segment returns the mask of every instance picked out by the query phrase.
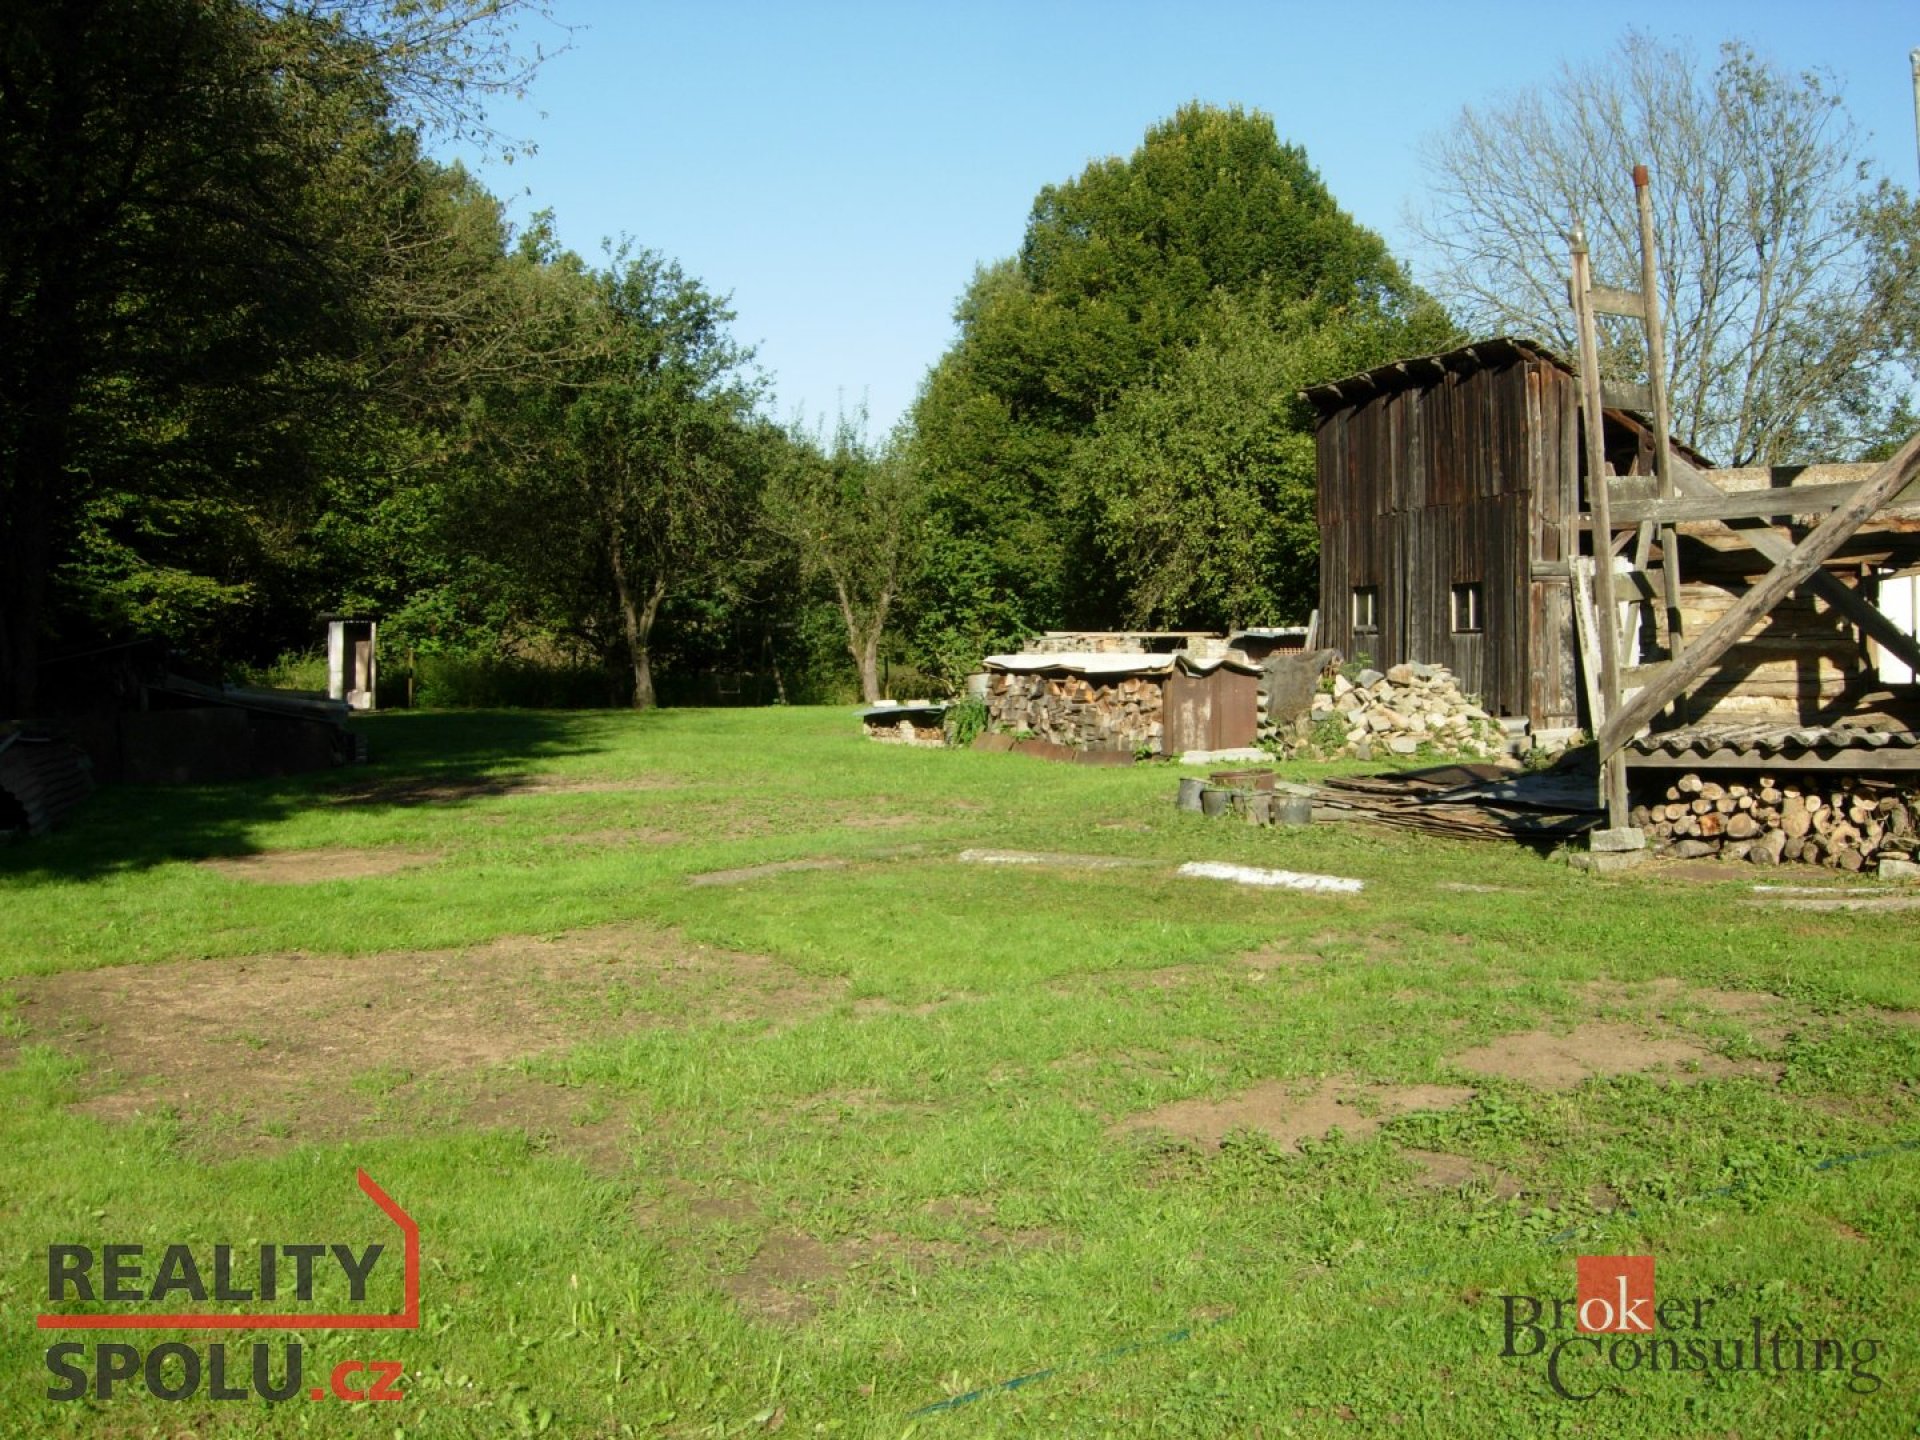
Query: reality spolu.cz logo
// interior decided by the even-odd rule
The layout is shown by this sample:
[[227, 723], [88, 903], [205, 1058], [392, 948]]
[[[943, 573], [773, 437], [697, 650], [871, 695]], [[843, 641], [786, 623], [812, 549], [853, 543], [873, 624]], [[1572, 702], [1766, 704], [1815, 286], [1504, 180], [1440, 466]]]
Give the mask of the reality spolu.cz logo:
[[[168, 1244], [156, 1250], [137, 1243], [58, 1244], [47, 1247], [48, 1302], [133, 1307], [179, 1304], [278, 1307], [313, 1304], [325, 1278], [344, 1282], [348, 1304], [366, 1301], [374, 1274], [391, 1253], [386, 1244], [257, 1243], [244, 1246]], [[121, 1341], [62, 1340], [49, 1346], [44, 1359], [54, 1382], [45, 1393], [54, 1401], [108, 1400], [123, 1386], [162, 1400], [289, 1400], [304, 1394], [311, 1400], [389, 1401], [401, 1399], [402, 1362], [356, 1358], [333, 1364], [323, 1385], [309, 1385], [303, 1341], [229, 1343], [173, 1339], [145, 1346]], [[199, 1309], [162, 1313], [136, 1308], [41, 1313], [36, 1327], [44, 1331], [164, 1331], [185, 1332], [405, 1330], [420, 1327], [420, 1244], [418, 1224], [363, 1170], [355, 1172], [359, 1188], [402, 1233], [402, 1307], [397, 1311], [269, 1309]]]
[[1715, 1312], [1720, 1299], [1707, 1297], [1656, 1297], [1654, 1256], [1578, 1256], [1575, 1298], [1503, 1294], [1503, 1358], [1543, 1362], [1548, 1386], [1563, 1399], [1586, 1402], [1626, 1376], [1673, 1374], [1759, 1374], [1831, 1377], [1861, 1396], [1876, 1392], [1885, 1381], [1873, 1368], [1887, 1352], [1882, 1339], [1810, 1333], [1806, 1324], [1791, 1317], [1748, 1314], [1743, 1325]]

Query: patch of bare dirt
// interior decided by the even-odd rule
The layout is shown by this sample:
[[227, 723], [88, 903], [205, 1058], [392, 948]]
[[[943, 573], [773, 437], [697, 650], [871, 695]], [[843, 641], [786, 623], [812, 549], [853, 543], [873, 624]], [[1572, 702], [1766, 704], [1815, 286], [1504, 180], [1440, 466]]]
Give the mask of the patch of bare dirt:
[[763, 1208], [754, 1187], [728, 1185], [713, 1189], [673, 1175], [660, 1181], [657, 1194], [637, 1198], [632, 1208], [632, 1219], [642, 1230], [659, 1233], [749, 1226], [759, 1221]]
[[1234, 958], [1240, 965], [1265, 972], [1290, 969], [1323, 963], [1317, 954], [1305, 954], [1281, 944], [1272, 944], [1256, 950], [1241, 953]]
[[381, 849], [320, 848], [300, 850], [270, 851], [245, 856], [212, 858], [196, 862], [199, 867], [232, 878], [267, 884], [309, 884], [386, 875], [434, 863], [441, 858], [440, 852]]
[[1063, 1238], [1059, 1232], [1045, 1227], [1019, 1227], [1008, 1229], [990, 1222], [995, 1212], [991, 1203], [972, 1197], [950, 1197], [927, 1202], [921, 1209], [930, 1217], [964, 1227], [969, 1243], [1001, 1248], [1032, 1249], [1060, 1242]]
[[771, 1323], [797, 1325], [809, 1320], [817, 1308], [815, 1292], [844, 1278], [852, 1260], [811, 1235], [788, 1231], [768, 1235], [743, 1269], [722, 1279], [721, 1288], [745, 1310]]
[[1445, 1152], [1406, 1149], [1401, 1152], [1419, 1167], [1418, 1183], [1437, 1189], [1460, 1189], [1471, 1185], [1486, 1186], [1498, 1200], [1516, 1198], [1525, 1191], [1521, 1182], [1495, 1167], [1483, 1162]]
[[1717, 1077], [1777, 1074], [1777, 1069], [1760, 1063], [1729, 1060], [1682, 1036], [1653, 1034], [1632, 1025], [1591, 1020], [1564, 1035], [1541, 1029], [1508, 1036], [1453, 1056], [1450, 1063], [1472, 1073], [1519, 1081], [1547, 1091], [1572, 1089], [1592, 1078], [1659, 1070], [1687, 1082]]
[[1878, 898], [1843, 896], [1836, 898], [1760, 898], [1747, 903], [1793, 910], [1815, 912], [1870, 912], [1879, 913], [1920, 911], [1920, 896], [1891, 896]]
[[[326, 958], [298, 954], [119, 967], [21, 980], [16, 1013], [34, 1038], [63, 1047], [88, 1062], [98, 1089], [79, 1109], [113, 1120], [164, 1110], [249, 1143], [264, 1138], [300, 1143], [348, 1134], [374, 1117], [408, 1128], [410, 1105], [420, 1106], [415, 1129], [472, 1105], [471, 1124], [487, 1125], [488, 1105], [499, 1122], [565, 1137], [586, 1127], [587, 1097], [550, 1086], [481, 1079], [517, 1060], [633, 1029], [713, 1020], [787, 1020], [829, 1008], [845, 984], [815, 982], [768, 958], [695, 946], [665, 931], [613, 925], [548, 939], [510, 937], [469, 949]], [[574, 1137], [590, 1151], [605, 1148], [597, 1138]], [[624, 1133], [609, 1134], [606, 1145], [624, 1146]]]
[[1109, 870], [1152, 867], [1162, 863], [1148, 858], [969, 848], [962, 851], [956, 858], [963, 863], [1022, 867]]
[[886, 1233], [826, 1242], [803, 1232], [782, 1229], [764, 1237], [744, 1267], [722, 1279], [719, 1287], [749, 1314], [773, 1324], [800, 1325], [811, 1319], [819, 1304], [857, 1269], [895, 1265], [922, 1266], [963, 1261], [967, 1256], [966, 1247], [954, 1243], [905, 1237]]
[[330, 803], [341, 805], [392, 805], [402, 807], [455, 804], [471, 800], [519, 795], [624, 793], [679, 788], [679, 782], [660, 775], [619, 779], [525, 774], [450, 778], [404, 777], [340, 789], [326, 796]]
[[550, 1084], [525, 1075], [491, 1073], [476, 1077], [466, 1098], [450, 1110], [462, 1127], [523, 1132], [538, 1150], [552, 1149], [576, 1157], [596, 1173], [611, 1177], [626, 1174], [632, 1163], [633, 1125], [626, 1114], [600, 1106], [579, 1088]]
[[1873, 1012], [1880, 1019], [1888, 1023], [1912, 1027], [1920, 1027], [1920, 1011], [1910, 1010], [1878, 1010]]
[[743, 868], [706, 872], [689, 876], [688, 883], [695, 886], [726, 886], [740, 884], [779, 874], [845, 868], [846, 860], [827, 858], [812, 858], [774, 862]]
[[937, 1107], [927, 1102], [893, 1099], [876, 1090], [836, 1090], [818, 1094], [801, 1103], [799, 1108], [765, 1116], [768, 1126], [791, 1123], [797, 1115], [819, 1124], [836, 1127], [846, 1123], [859, 1123], [877, 1117], [919, 1117], [937, 1113]]
[[977, 1197], [955, 1196], [928, 1201], [922, 1207], [923, 1212], [934, 1218], [968, 1224], [975, 1224], [994, 1214], [994, 1208], [991, 1203]]
[[1268, 1081], [1225, 1101], [1183, 1100], [1123, 1119], [1113, 1128], [1118, 1131], [1158, 1130], [1205, 1146], [1217, 1146], [1228, 1133], [1243, 1129], [1261, 1132], [1284, 1146], [1323, 1137], [1337, 1127], [1350, 1139], [1372, 1134], [1388, 1119], [1410, 1111], [1447, 1109], [1471, 1099], [1472, 1090], [1461, 1087], [1421, 1085], [1403, 1086], [1324, 1080], [1310, 1090], [1302, 1090], [1296, 1082]]
[[1072, 979], [1049, 985], [1050, 992], [1070, 1000], [1083, 996], [1089, 983], [1112, 989], [1174, 991], [1224, 978], [1238, 982], [1249, 981], [1256, 983], [1266, 980], [1274, 972], [1319, 963], [1316, 957], [1295, 955], [1278, 949], [1265, 949], [1226, 956], [1216, 962], [1186, 963], [1141, 970], [1121, 969], [1082, 973]]
[[1662, 883], [1678, 880], [1706, 883], [1726, 883], [1732, 881], [1751, 881], [1754, 867], [1741, 862], [1701, 859], [1672, 859], [1656, 858], [1636, 871], [1627, 871], [1628, 877]]

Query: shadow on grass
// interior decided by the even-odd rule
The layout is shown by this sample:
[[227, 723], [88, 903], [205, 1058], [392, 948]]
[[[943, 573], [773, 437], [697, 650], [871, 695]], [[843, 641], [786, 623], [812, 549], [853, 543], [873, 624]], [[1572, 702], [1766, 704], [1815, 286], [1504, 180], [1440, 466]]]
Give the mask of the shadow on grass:
[[[259, 851], [249, 838], [255, 828], [318, 807], [348, 804], [368, 810], [434, 805], [453, 806], [508, 793], [541, 762], [605, 750], [607, 712], [399, 712], [354, 718], [350, 728], [368, 735], [372, 763], [270, 779], [183, 786], [102, 785], [52, 836], [0, 848], [0, 877], [84, 879], [182, 860], [245, 855]], [[620, 715], [623, 725], [649, 725], [653, 716]]]

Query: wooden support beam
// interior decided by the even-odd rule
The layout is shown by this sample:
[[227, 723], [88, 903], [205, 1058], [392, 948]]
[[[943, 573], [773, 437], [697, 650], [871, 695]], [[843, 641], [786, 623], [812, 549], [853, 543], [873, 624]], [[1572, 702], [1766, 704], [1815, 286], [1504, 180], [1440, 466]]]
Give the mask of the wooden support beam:
[[1732, 769], [1765, 773], [1771, 771], [1829, 770], [1841, 772], [1920, 772], [1920, 749], [1906, 747], [1877, 749], [1846, 748], [1768, 753], [1728, 746], [1703, 755], [1690, 750], [1677, 756], [1661, 752], [1645, 754], [1627, 748], [1622, 753], [1631, 769], [1686, 771], [1709, 769]]
[[1590, 724], [1597, 734], [1608, 714], [1602, 698], [1599, 678], [1600, 670], [1599, 629], [1593, 596], [1594, 559], [1587, 556], [1572, 556], [1568, 562], [1572, 579], [1570, 598], [1575, 626], [1576, 643], [1579, 651], [1579, 666]]
[[[1920, 641], [1901, 629], [1851, 587], [1822, 568], [1810, 575], [1807, 584], [1818, 595], [1860, 627], [1867, 636], [1916, 670], [1920, 670]], [[1753, 549], [1777, 563], [1792, 550], [1792, 543], [1765, 526], [1741, 527], [1734, 532], [1749, 541]], [[1676, 455], [1672, 458], [1676, 488], [1690, 497], [1709, 498], [1726, 493]]]
[[[1590, 501], [1595, 523], [1594, 599], [1596, 611], [1601, 709], [1595, 713], [1595, 724], [1610, 723], [1621, 702], [1612, 555], [1602, 393], [1599, 371], [1596, 324], [1591, 301], [1592, 281], [1589, 250], [1583, 234], [1576, 230], [1571, 242], [1572, 286], [1580, 351], [1578, 368]], [[1627, 828], [1628, 817], [1625, 765], [1603, 746], [1601, 750], [1600, 798], [1607, 811], [1609, 828]]]
[[1602, 389], [1602, 403], [1605, 408], [1633, 411], [1644, 414], [1653, 411], [1653, 400], [1650, 390], [1645, 386], [1627, 383], [1606, 384]]
[[1611, 497], [1611, 521], [1616, 527], [1645, 522], [1668, 525], [1701, 521], [1821, 514], [1837, 509], [1858, 491], [1858, 483], [1839, 483], [1800, 487], [1731, 492], [1715, 490], [1714, 496], [1690, 496], [1668, 500], [1640, 498], [1621, 494], [1617, 485]]
[[1594, 285], [1591, 289], [1591, 304], [1597, 312], [1634, 318], [1644, 318], [1646, 314], [1645, 300], [1641, 292], [1631, 291], [1603, 285]]
[[1920, 473], [1920, 434], [1915, 435], [1862, 485], [1850, 501], [1825, 518], [1705, 632], [1690, 642], [1683, 657], [1670, 661], [1665, 674], [1609, 715], [1597, 740], [1603, 761], [1618, 753], [1626, 741], [1744, 636], [1756, 620], [1774, 608], [1793, 588], [1807, 581], [1868, 517]]
[[[1672, 424], [1667, 386], [1664, 327], [1659, 304], [1660, 279], [1648, 171], [1644, 165], [1636, 165], [1633, 172], [1641, 245], [1642, 277], [1642, 308], [1648, 347], [1649, 382], [1654, 402], [1655, 471], [1658, 479], [1658, 499], [1670, 503], [1675, 497], [1671, 430]], [[1679, 656], [1685, 649], [1681, 600], [1681, 578], [1676, 530], [1671, 523], [1661, 525], [1662, 574], [1670, 655]]]

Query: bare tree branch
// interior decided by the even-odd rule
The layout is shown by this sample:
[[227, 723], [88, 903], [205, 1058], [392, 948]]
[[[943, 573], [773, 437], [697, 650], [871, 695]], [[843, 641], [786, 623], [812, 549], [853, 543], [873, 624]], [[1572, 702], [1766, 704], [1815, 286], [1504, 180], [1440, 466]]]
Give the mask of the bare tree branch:
[[[1903, 419], [1901, 316], [1914, 314], [1920, 278], [1894, 260], [1906, 197], [1888, 184], [1870, 191], [1860, 135], [1831, 76], [1813, 70], [1790, 77], [1737, 41], [1723, 45], [1710, 72], [1692, 52], [1630, 32], [1605, 63], [1563, 67], [1551, 81], [1485, 108], [1468, 107], [1423, 149], [1430, 180], [1429, 207], [1409, 220], [1440, 261], [1432, 288], [1476, 330], [1524, 334], [1573, 351], [1572, 317], [1565, 293], [1568, 231], [1584, 228], [1599, 282], [1637, 290], [1639, 266], [1631, 167], [1646, 162], [1652, 172], [1676, 434], [1727, 465], [1837, 458], [1882, 444]], [[1611, 379], [1642, 379], [1645, 359], [1635, 326], [1620, 323], [1602, 335], [1602, 364]]]

